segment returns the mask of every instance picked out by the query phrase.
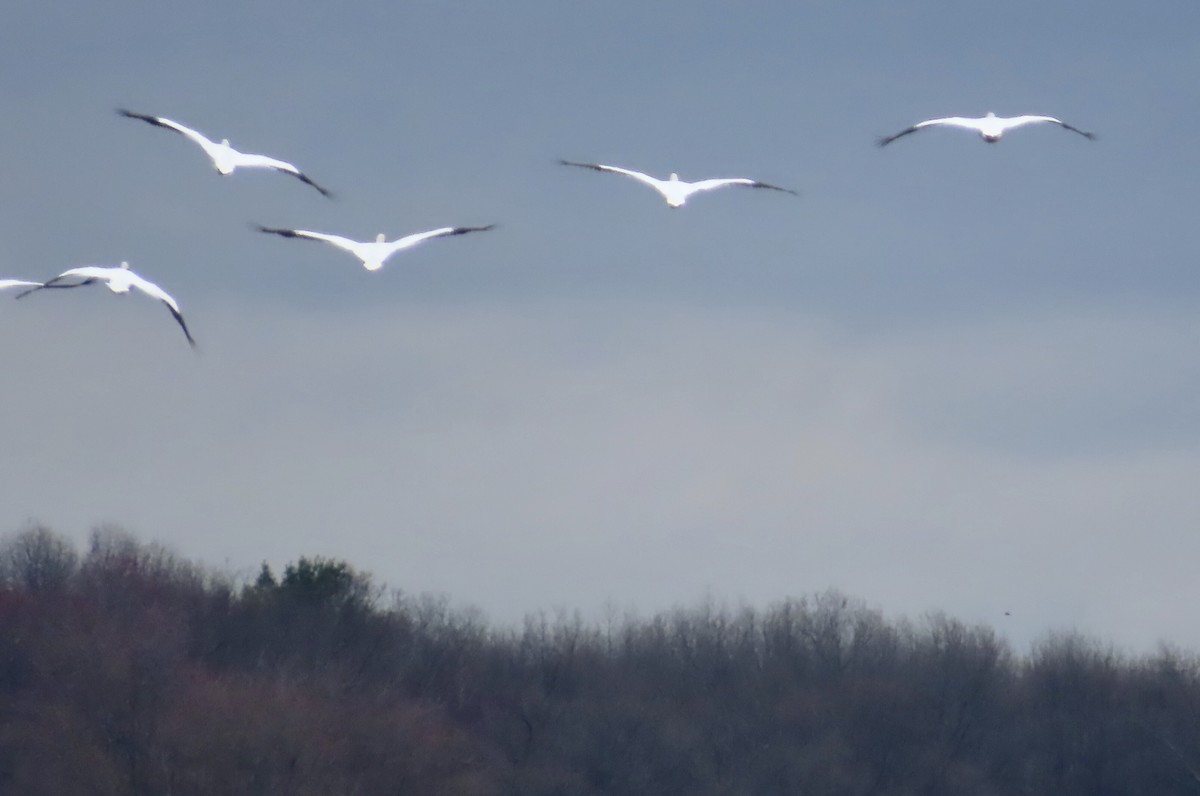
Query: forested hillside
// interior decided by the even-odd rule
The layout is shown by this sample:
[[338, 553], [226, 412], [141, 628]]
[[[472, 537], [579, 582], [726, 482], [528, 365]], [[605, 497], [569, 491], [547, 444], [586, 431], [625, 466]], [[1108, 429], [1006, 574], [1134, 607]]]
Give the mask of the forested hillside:
[[0, 544], [0, 793], [56, 796], [258, 794], [577, 795], [963, 794], [1200, 794], [1200, 660], [1168, 650], [1142, 659], [1119, 655], [1101, 643], [1070, 634], [1047, 638], [1027, 657], [1016, 656], [991, 629], [940, 617], [896, 623], [836, 592], [789, 599], [763, 610], [727, 610], [705, 605], [646, 618], [588, 624], [568, 618], [530, 617], [522, 630], [497, 629], [436, 599], [392, 595], [344, 562], [302, 557], [278, 574], [265, 568], [254, 582], [240, 583], [113, 530], [97, 532], [84, 552], [45, 529], [31, 529]]

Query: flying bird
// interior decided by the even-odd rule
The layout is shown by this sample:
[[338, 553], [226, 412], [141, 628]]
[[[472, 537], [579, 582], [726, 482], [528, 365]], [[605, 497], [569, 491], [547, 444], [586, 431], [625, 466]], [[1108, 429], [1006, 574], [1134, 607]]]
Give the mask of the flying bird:
[[0, 290], [16, 287], [33, 287], [40, 286], [42, 283], [17, 279], [9, 279], [0, 279]]
[[434, 238], [492, 230], [497, 225], [491, 224], [483, 227], [445, 227], [408, 235], [393, 241], [386, 241], [384, 234], [380, 232], [374, 241], [360, 242], [340, 236], [307, 230], [295, 229], [273, 228], [256, 225], [257, 231], [293, 238], [299, 238], [323, 241], [351, 253], [361, 261], [365, 269], [369, 271], [379, 270], [387, 259], [397, 252]]
[[[69, 269], [42, 284], [33, 283], [35, 286], [18, 294], [15, 298], [20, 299], [42, 289], [59, 288], [73, 288], [103, 282], [113, 293], [124, 294], [134, 288], [164, 303], [182, 329], [190, 345], [194, 348], [196, 344], [187, 326], [176, 301], [160, 287], [130, 270], [128, 262], [123, 262], [117, 267], [85, 266]], [[74, 279], [79, 281], [62, 281]]]
[[1013, 117], [997, 117], [993, 112], [989, 112], [982, 118], [952, 117], [933, 119], [920, 122], [898, 133], [878, 139], [878, 145], [882, 147], [904, 136], [925, 128], [935, 126], [952, 126], [977, 131], [985, 142], [992, 143], [998, 142], [1006, 131], [1030, 124], [1043, 123], [1056, 124], [1066, 129], [1079, 134], [1091, 140], [1095, 138], [1095, 134], [1081, 130], [1053, 117], [1048, 116], [1028, 115]]
[[719, 178], [688, 182], [679, 179], [677, 173], [671, 173], [667, 180], [662, 180], [640, 172], [616, 166], [559, 160], [560, 164], [625, 175], [653, 188], [661, 194], [672, 209], [683, 206], [692, 194], [727, 186], [741, 186], [774, 190], [797, 195], [797, 191], [746, 178]]
[[198, 132], [170, 119], [142, 114], [119, 108], [116, 113], [129, 118], [139, 119], [151, 124], [180, 133], [202, 148], [211, 160], [216, 171], [224, 176], [230, 174], [239, 167], [272, 169], [294, 176], [317, 190], [326, 197], [332, 197], [332, 193], [316, 183], [291, 163], [260, 154], [243, 153], [230, 146], [228, 139], [222, 139], [220, 143], [214, 142]]

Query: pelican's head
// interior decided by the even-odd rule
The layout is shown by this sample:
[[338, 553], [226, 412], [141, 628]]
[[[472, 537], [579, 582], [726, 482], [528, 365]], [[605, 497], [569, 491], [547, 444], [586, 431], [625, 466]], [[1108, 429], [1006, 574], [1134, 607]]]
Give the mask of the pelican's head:
[[230, 143], [229, 139], [225, 138], [223, 138], [220, 143], [222, 146], [226, 147], [230, 147]]
[[677, 173], [672, 172], [669, 176], [669, 180], [672, 182], [677, 182], [679, 181], [679, 177]]
[[992, 119], [996, 118], [996, 116], [994, 112], [990, 111], [986, 113], [985, 118]]
[[384, 233], [378, 233], [375, 239], [375, 243], [381, 243], [385, 242], [385, 237]]
[[129, 270], [130, 266], [128, 262], [126, 261], [122, 261], [119, 265], [120, 268], [124, 270]]

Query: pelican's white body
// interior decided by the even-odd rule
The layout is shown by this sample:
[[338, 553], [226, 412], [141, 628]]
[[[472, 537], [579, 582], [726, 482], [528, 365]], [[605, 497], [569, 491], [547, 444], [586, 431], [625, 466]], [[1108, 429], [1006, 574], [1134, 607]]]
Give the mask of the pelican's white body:
[[453, 228], [447, 227], [409, 235], [390, 242], [386, 240], [384, 233], [379, 233], [374, 241], [361, 242], [338, 236], [300, 230], [296, 231], [298, 235], [328, 242], [351, 253], [361, 261], [364, 268], [369, 271], [376, 271], [382, 268], [385, 261], [397, 252], [414, 246], [430, 238], [449, 233]]
[[85, 266], [69, 269], [58, 276], [63, 277], [71, 276], [102, 281], [112, 292], [120, 294], [127, 293], [135, 286], [154, 297], [165, 301], [177, 311], [178, 307], [173, 299], [154, 284], [131, 271], [127, 262], [123, 262], [117, 267]]
[[662, 180], [637, 172], [609, 167], [616, 171], [626, 174], [653, 188], [663, 196], [668, 206], [676, 208], [683, 206], [689, 197], [696, 193], [729, 185], [753, 185], [755, 181], [747, 178], [720, 178], [689, 182], [681, 180], [677, 173], [672, 172], [667, 180]]

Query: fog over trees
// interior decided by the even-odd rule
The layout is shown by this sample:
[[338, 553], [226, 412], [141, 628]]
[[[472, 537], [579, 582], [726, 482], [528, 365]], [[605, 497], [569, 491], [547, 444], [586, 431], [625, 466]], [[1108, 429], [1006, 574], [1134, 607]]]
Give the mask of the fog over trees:
[[115, 529], [98, 530], [83, 551], [48, 529], [32, 528], [0, 542], [0, 794], [84, 795], [316, 794], [579, 795], [964, 794], [1200, 794], [1200, 657], [1168, 648], [1137, 658], [1070, 632], [1048, 636], [1022, 657], [992, 630], [940, 615], [892, 622], [855, 599], [833, 592], [790, 598], [762, 610], [702, 604], [645, 618], [616, 618], [590, 623], [568, 616], [531, 616], [520, 629], [491, 627], [476, 612], [451, 608], [446, 600], [388, 592], [347, 562], [303, 555], [277, 573], [266, 567], [246, 582], [191, 563]]

